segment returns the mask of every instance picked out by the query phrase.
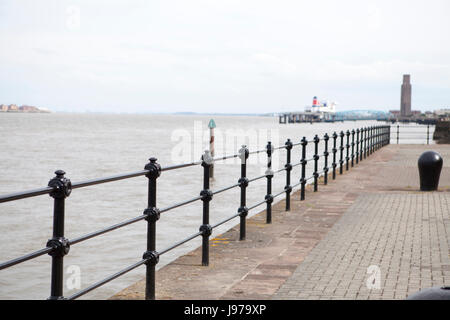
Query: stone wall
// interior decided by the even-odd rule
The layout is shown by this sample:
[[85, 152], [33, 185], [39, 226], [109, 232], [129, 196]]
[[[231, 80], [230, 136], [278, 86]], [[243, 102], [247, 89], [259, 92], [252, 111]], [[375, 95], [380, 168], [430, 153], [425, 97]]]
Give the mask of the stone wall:
[[438, 121], [436, 124], [435, 130], [433, 135], [433, 139], [436, 143], [441, 144], [450, 144], [450, 121]]

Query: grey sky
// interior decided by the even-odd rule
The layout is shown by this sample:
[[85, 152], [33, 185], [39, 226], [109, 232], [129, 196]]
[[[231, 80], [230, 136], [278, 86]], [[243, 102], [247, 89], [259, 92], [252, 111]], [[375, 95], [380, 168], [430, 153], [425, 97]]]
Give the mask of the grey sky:
[[273, 1], [251, 0], [127, 1], [1, 0], [0, 8], [0, 103], [29, 104], [61, 111], [161, 112], [169, 111], [222, 112], [271, 112], [301, 109], [311, 103], [313, 96], [338, 102], [338, 110], [363, 109], [399, 109], [400, 87], [403, 73], [410, 73], [413, 89], [413, 109], [428, 110], [450, 106], [450, 0], [389, 0], [365, 1], [357, 0]]

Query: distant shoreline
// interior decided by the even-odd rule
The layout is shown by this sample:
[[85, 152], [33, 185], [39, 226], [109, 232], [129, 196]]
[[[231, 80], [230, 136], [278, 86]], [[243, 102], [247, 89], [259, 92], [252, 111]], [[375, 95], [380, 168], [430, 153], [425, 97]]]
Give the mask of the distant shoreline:
[[2, 113], [41, 113], [64, 114], [81, 114], [90, 115], [88, 114], [95, 115], [144, 115], [167, 116], [240, 116], [249, 117], [247, 116], [256, 117], [270, 117], [275, 116], [273, 113], [268, 114], [246, 114], [228, 113], [230, 114], [224, 113], [205, 113], [175, 112], [171, 113], [133, 112], [126, 113], [124, 112], [105, 112], [97, 111], [99, 112], [87, 111], [46, 111], [42, 110], [40, 111], [0, 111], [0, 115]]
[[36, 107], [35, 106], [25, 105], [19, 106], [15, 104], [10, 104], [8, 105], [4, 104], [0, 104], [0, 113], [51, 113], [50, 110]]
[[15, 110], [11, 111], [7, 110], [9, 111], [0, 111], [0, 115], [2, 113], [53, 113], [50, 111], [41, 110], [37, 111], [29, 111]]

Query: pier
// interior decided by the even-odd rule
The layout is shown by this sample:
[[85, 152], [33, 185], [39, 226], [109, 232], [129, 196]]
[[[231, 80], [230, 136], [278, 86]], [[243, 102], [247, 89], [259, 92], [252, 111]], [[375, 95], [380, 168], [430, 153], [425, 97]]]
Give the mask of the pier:
[[279, 124], [293, 123], [297, 123], [308, 122], [310, 123], [315, 122], [323, 122], [321, 121], [330, 122], [335, 122], [335, 116], [333, 113], [311, 112], [288, 112], [286, 113], [279, 113]]
[[[139, 267], [145, 267], [145, 279], [115, 295], [110, 299], [246, 299], [387, 298], [392, 295], [373, 295], [374, 290], [364, 291], [364, 272], [373, 267], [378, 267], [382, 291], [388, 287], [394, 298], [404, 298], [415, 290], [433, 285], [448, 285], [449, 277], [448, 237], [450, 176], [447, 160], [450, 154], [449, 145], [435, 145], [431, 148], [441, 153], [445, 161], [438, 192], [420, 192], [418, 188], [417, 157], [431, 146], [392, 144], [391, 126], [371, 126], [292, 140], [288, 139], [284, 144], [274, 145], [269, 141], [264, 149], [250, 150], [244, 145], [236, 154], [214, 158], [207, 150], [200, 161], [163, 167], [153, 156], [142, 170], [72, 183], [63, 170], [58, 170], [45, 187], [0, 196], [0, 203], [44, 195], [53, 197], [53, 235], [43, 248], [0, 264], [2, 270], [44, 255], [50, 255], [51, 276], [49, 280], [50, 300], [76, 299]], [[83, 288], [69, 296], [64, 296], [63, 275], [64, 258], [73, 246], [101, 235], [143, 221], [147, 226], [147, 250], [127, 267]], [[140, 215], [90, 233], [83, 234], [71, 239], [65, 237], [65, 203], [76, 189], [138, 177], [148, 179], [147, 206]], [[156, 242], [157, 223], [161, 214], [197, 201], [203, 202], [202, 223], [189, 237], [160, 249]], [[157, 207], [157, 182], [162, 172], [186, 168], [197, 166], [203, 174], [203, 189], [199, 188], [199, 196], [189, 199], [174, 198], [174, 204], [163, 208]], [[232, 158], [240, 158], [240, 171], [235, 184], [215, 190], [210, 190], [210, 168], [213, 163]], [[240, 189], [239, 206], [224, 220], [210, 222], [210, 203], [215, 195], [236, 188]], [[157, 270], [158, 257], [198, 237], [202, 239], [202, 246]], [[247, 159], [260, 153], [268, 155], [264, 174], [256, 177], [247, 177]], [[246, 191], [257, 180], [266, 181], [267, 191], [258, 203], [247, 203]], [[272, 170], [272, 156], [274, 152], [282, 152], [285, 160], [284, 168]], [[239, 220], [237, 225], [221, 235], [213, 235], [215, 228], [234, 219]], [[272, 177], [281, 174], [286, 183], [282, 190], [272, 190]], [[256, 215], [248, 217], [250, 211]]]
[[[247, 220], [247, 241], [239, 241], [239, 226], [211, 239], [210, 264], [207, 268], [200, 265], [201, 248], [186, 254], [156, 272], [156, 299], [394, 299], [403, 299], [421, 289], [439, 285], [450, 285], [449, 233], [450, 217], [450, 145], [426, 145], [392, 144], [384, 147], [354, 167], [326, 185], [321, 181], [319, 186], [320, 192], [314, 192], [312, 185], [307, 191], [305, 200], [300, 201], [300, 190], [291, 195], [291, 211], [286, 211], [283, 199], [272, 207], [272, 225], [265, 224], [265, 210]], [[419, 192], [417, 160], [421, 153], [430, 149], [440, 152], [444, 160], [438, 192]], [[110, 299], [143, 299], [145, 282], [141, 281], [118, 293]], [[367, 269], [373, 265], [378, 266], [380, 271], [380, 289], [366, 287], [370, 274]]]

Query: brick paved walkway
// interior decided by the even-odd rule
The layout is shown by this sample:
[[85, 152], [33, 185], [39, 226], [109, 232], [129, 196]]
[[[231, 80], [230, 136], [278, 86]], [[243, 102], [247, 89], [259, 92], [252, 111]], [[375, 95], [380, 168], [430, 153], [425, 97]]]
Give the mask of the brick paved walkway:
[[[449, 257], [450, 233], [450, 193], [418, 193], [365, 194], [358, 197], [355, 202], [322, 240], [307, 256], [293, 274], [275, 294], [274, 299], [402, 299], [420, 289], [437, 285], [450, 284], [450, 261]], [[368, 270], [371, 265], [376, 267]]]
[[[239, 225], [211, 240], [216, 245], [210, 247], [210, 267], [200, 266], [201, 249], [197, 249], [158, 270], [156, 277], [156, 299], [402, 299], [419, 289], [437, 285], [450, 285], [450, 263], [449, 258], [450, 236], [450, 145], [389, 145], [379, 150], [350, 170], [330, 181], [328, 185], [319, 185], [319, 192], [307, 191], [306, 201], [299, 201], [298, 191], [291, 197], [291, 212], [284, 211], [284, 200], [273, 206], [272, 225], [265, 224], [265, 211], [248, 219], [246, 241], [238, 241]], [[420, 192], [417, 165], [417, 160], [421, 153], [429, 149], [437, 151], [445, 158], [438, 192]], [[115, 295], [112, 299], [143, 299], [144, 281], [140, 281]], [[370, 279], [371, 289], [366, 286]]]

